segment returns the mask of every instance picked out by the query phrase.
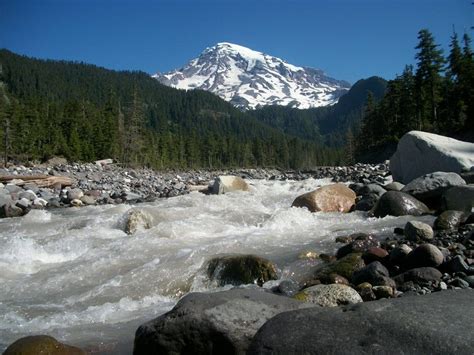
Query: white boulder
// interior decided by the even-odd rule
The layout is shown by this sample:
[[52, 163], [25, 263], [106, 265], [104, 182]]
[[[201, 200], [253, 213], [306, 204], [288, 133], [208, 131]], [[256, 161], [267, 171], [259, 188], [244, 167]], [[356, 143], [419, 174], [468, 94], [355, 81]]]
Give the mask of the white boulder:
[[223, 194], [228, 192], [237, 191], [248, 191], [249, 187], [247, 183], [241, 177], [228, 175], [229, 176], [220, 176], [216, 177], [214, 183], [210, 189], [213, 194]]
[[390, 160], [390, 167], [394, 180], [405, 184], [422, 175], [438, 171], [459, 173], [464, 170], [470, 170], [474, 165], [474, 143], [465, 142], [439, 135], [420, 131], [410, 131], [403, 136], [398, 143], [397, 150]]

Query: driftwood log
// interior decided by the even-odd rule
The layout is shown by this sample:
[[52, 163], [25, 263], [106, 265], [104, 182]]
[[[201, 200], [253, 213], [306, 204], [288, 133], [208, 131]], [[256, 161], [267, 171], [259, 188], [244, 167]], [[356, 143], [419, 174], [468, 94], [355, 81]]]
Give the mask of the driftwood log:
[[0, 176], [0, 182], [8, 182], [14, 180], [16, 185], [21, 186], [27, 183], [30, 184], [34, 184], [40, 187], [51, 187], [60, 185], [63, 186], [71, 186], [73, 182], [73, 179], [68, 177], [62, 176], [37, 175], [26, 176], [17, 175], [10, 175], [6, 176]]

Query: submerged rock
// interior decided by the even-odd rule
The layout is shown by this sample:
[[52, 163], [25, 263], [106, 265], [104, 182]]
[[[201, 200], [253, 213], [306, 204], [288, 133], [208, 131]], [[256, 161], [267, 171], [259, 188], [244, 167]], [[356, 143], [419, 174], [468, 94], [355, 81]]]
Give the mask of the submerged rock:
[[229, 255], [214, 258], [209, 261], [207, 267], [207, 274], [211, 281], [216, 281], [220, 287], [227, 284], [235, 285], [248, 284], [252, 284], [254, 283], [261, 286], [267, 281], [277, 279], [277, 269], [275, 264], [264, 258], [253, 255]]
[[471, 354], [474, 347], [474, 323], [473, 290], [456, 290], [439, 292], [421, 297], [407, 297], [396, 299], [389, 299], [331, 308], [313, 308], [282, 313], [269, 320], [259, 330], [253, 339], [247, 354], [388, 354], [396, 353], [405, 354]]
[[19, 339], [10, 345], [2, 355], [37, 355], [41, 354], [48, 355], [84, 355], [87, 353], [79, 348], [61, 343], [51, 336], [43, 335], [38, 335], [34, 336], [28, 336]]
[[299, 196], [293, 201], [292, 206], [295, 207], [305, 207], [312, 212], [349, 212], [351, 208], [355, 203], [356, 196], [355, 192], [343, 184], [335, 184], [324, 186], [311, 192]]
[[210, 190], [214, 194], [223, 194], [228, 192], [237, 191], [248, 191], [249, 187], [246, 181], [240, 177], [236, 176], [232, 176], [220, 176], [216, 177], [214, 182]]
[[151, 229], [151, 216], [142, 210], [138, 209], [131, 209], [125, 217], [124, 228], [125, 233], [130, 234], [134, 234], [140, 229]]
[[311, 307], [311, 305], [286, 297], [276, 295], [257, 289], [233, 289], [228, 291], [213, 293], [192, 293], [182, 298], [171, 311], [151, 321], [140, 326], [136, 332], [133, 355], [182, 353], [197, 354], [244, 354], [248, 347], [252, 338], [259, 328], [269, 319], [280, 313], [285, 311]]
[[326, 285], [322, 284], [320, 285], [316, 285], [305, 289], [296, 294], [294, 298], [301, 301], [312, 303], [314, 303], [323, 307], [336, 307], [342, 305], [353, 304], [363, 302], [361, 296], [352, 288], [343, 284], [330, 284]]
[[359, 270], [365, 266], [365, 264], [361, 257], [361, 253], [352, 253], [345, 256], [338, 260], [332, 262], [328, 264], [323, 264], [316, 270], [312, 279], [316, 280], [327, 277], [331, 274], [336, 274], [350, 280], [354, 272]]
[[457, 140], [443, 136], [419, 131], [410, 131], [403, 136], [398, 143], [397, 150], [390, 160], [390, 169], [395, 180], [405, 184], [423, 175], [439, 171], [459, 173], [464, 170], [469, 170], [474, 164], [474, 144]]

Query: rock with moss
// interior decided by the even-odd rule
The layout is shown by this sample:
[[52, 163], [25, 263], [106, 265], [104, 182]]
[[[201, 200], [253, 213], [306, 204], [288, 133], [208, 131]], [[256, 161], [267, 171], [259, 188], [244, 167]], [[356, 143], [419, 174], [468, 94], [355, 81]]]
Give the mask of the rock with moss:
[[3, 354], [6, 355], [36, 355], [40, 354], [49, 355], [86, 355], [85, 351], [79, 348], [61, 343], [51, 336], [43, 335], [37, 335], [35, 336], [29, 336], [18, 339], [7, 348]]
[[351, 279], [354, 272], [359, 270], [364, 267], [365, 264], [361, 257], [362, 253], [352, 253], [345, 256], [340, 259], [327, 264], [323, 264], [315, 271], [313, 279], [323, 279], [328, 277], [332, 274], [336, 274], [341, 276], [347, 279]]
[[363, 302], [361, 297], [357, 292], [357, 291], [346, 285], [340, 284], [333, 284], [325, 285], [321, 284], [307, 288], [301, 291], [294, 296], [295, 299], [305, 302], [317, 304], [323, 307], [336, 307], [340, 305], [345, 305]]
[[220, 286], [229, 284], [233, 285], [250, 284], [256, 284], [261, 286], [266, 282], [270, 280], [275, 280], [278, 278], [277, 273], [277, 268], [275, 264], [269, 260], [255, 255], [226, 255], [213, 258], [207, 263], [207, 274], [210, 280], [216, 282]]

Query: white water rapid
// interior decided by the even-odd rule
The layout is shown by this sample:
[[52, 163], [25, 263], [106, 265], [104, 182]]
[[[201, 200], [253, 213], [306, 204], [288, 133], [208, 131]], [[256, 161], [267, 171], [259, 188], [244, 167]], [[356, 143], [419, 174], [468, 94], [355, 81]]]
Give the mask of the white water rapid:
[[[289, 207], [296, 196], [329, 182], [328, 180], [308, 180], [299, 182], [251, 181], [252, 191], [231, 193], [225, 195], [207, 196], [198, 192], [145, 204], [95, 206], [54, 210], [33, 210], [25, 217], [0, 219], [0, 353], [9, 344], [22, 336], [34, 334], [47, 334], [67, 343], [100, 352], [131, 353], [135, 330], [142, 323], [170, 310], [185, 292], [216, 289], [205, 280], [202, 267], [209, 258], [217, 254], [230, 253], [252, 253], [268, 258], [277, 263], [283, 278], [287, 278], [304, 266], [298, 255], [305, 250], [334, 253], [338, 246], [334, 241], [336, 236], [359, 232], [373, 232], [380, 236], [391, 235], [394, 227], [402, 227], [411, 217], [368, 218], [361, 212], [347, 214], [331, 213], [311, 213], [305, 209]], [[130, 208], [141, 208], [152, 216], [152, 228], [129, 236], [120, 229], [123, 217]]]

